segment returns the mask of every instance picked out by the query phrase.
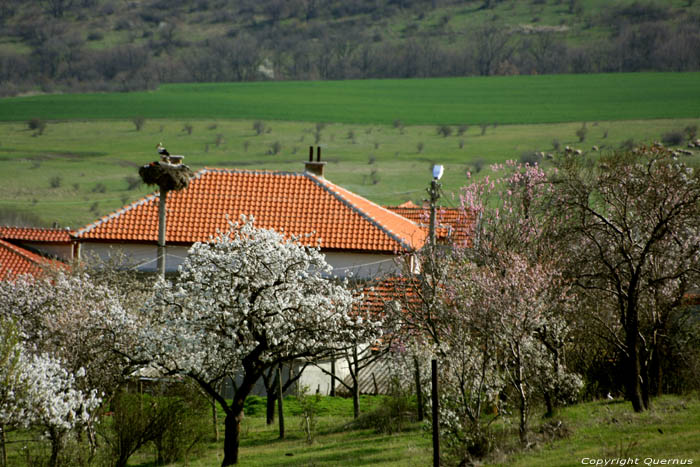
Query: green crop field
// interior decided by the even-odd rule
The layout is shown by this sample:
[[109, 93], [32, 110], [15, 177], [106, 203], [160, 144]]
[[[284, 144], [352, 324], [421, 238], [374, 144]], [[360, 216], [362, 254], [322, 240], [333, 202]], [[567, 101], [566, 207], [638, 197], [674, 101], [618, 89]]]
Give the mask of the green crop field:
[[252, 119], [363, 124], [389, 124], [397, 120], [409, 125], [497, 123], [502, 124], [523, 124], [695, 117], [700, 116], [700, 73], [627, 73], [621, 74], [517, 76], [432, 79], [305, 82], [286, 82], [164, 85], [157, 91], [128, 93], [48, 95], [3, 99], [0, 103], [0, 121], [21, 121], [36, 117], [49, 120], [78, 119], [121, 119], [134, 117], [184, 119]]
[[[134, 182], [139, 166], [156, 159], [155, 145], [161, 140], [172, 153], [186, 155], [185, 162], [195, 170], [205, 167], [233, 167], [270, 170], [301, 171], [310, 145], [322, 145], [328, 179], [376, 202], [386, 204], [424, 200], [431, 164], [445, 164], [443, 203], [457, 206], [459, 189], [468, 183], [467, 173], [479, 177], [488, 172], [488, 164], [522, 158], [535, 152], [555, 153], [568, 145], [593, 153], [593, 145], [606, 152], [630, 143], [650, 143], [670, 132], [685, 133], [686, 129], [700, 126], [700, 73], [580, 76], [533, 76], [430, 80], [172, 85], [152, 93], [68, 95], [48, 95], [0, 100], [0, 215], [5, 223], [16, 223], [7, 212], [38, 216], [33, 222], [79, 228], [154, 190]], [[27, 120], [37, 117], [47, 122], [43, 133], [28, 128]], [[437, 133], [441, 123], [449, 123], [449, 135]], [[145, 121], [139, 131], [132, 119], [139, 114]], [[618, 92], [611, 92], [603, 83], [617, 83]], [[584, 141], [576, 134], [585, 127]], [[699, 156], [686, 159], [697, 165]], [[263, 123], [255, 132], [254, 121]]]

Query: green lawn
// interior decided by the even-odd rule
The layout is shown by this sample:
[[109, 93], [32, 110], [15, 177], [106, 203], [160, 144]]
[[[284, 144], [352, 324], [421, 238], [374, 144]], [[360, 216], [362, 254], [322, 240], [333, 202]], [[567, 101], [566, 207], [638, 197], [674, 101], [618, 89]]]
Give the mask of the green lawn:
[[[664, 396], [654, 401], [651, 410], [635, 415], [629, 403], [621, 401], [598, 401], [583, 403], [560, 410], [553, 419], [543, 419], [534, 413], [532, 419], [531, 446], [524, 451], [517, 447], [517, 425], [500, 425], [507, 435], [500, 436], [495, 452], [483, 465], [534, 466], [568, 466], [581, 465], [596, 459], [639, 459], [636, 465], [659, 465], [662, 459], [668, 460], [664, 465], [672, 465], [672, 460], [700, 463], [700, 399], [696, 396]], [[360, 428], [352, 424], [352, 403], [350, 399], [324, 397], [321, 401], [314, 441], [309, 445], [301, 428], [300, 410], [293, 397], [287, 397], [285, 403], [286, 436], [284, 440], [278, 439], [277, 422], [267, 427], [264, 417], [264, 398], [252, 398], [242, 425], [240, 465], [262, 467], [289, 466], [426, 466], [432, 463], [432, 443], [430, 432], [419, 422], [410, 423], [403, 432], [391, 434], [380, 433], [371, 428]], [[37, 437], [33, 433], [10, 432], [9, 465], [24, 466], [24, 451], [35, 455], [47, 447], [40, 442], [26, 442]], [[222, 458], [222, 441], [215, 441], [213, 431], [197, 452], [185, 461], [175, 464], [196, 467], [219, 466]], [[150, 446], [134, 454], [128, 465], [144, 467], [154, 465], [155, 453]], [[380, 403], [378, 397], [362, 396], [363, 413], [369, 412]], [[542, 429], [543, 424], [559, 426], [557, 437]], [[219, 416], [219, 429], [223, 437], [223, 418]]]
[[397, 119], [408, 125], [460, 124], [523, 124], [673, 118], [692, 118], [700, 116], [700, 73], [638, 73], [450, 78], [428, 79], [233, 83], [164, 85], [152, 92], [47, 95], [0, 99], [0, 121], [24, 121], [36, 117], [49, 120], [76, 119], [122, 119], [134, 117], [181, 119], [252, 119], [361, 124], [390, 124]]

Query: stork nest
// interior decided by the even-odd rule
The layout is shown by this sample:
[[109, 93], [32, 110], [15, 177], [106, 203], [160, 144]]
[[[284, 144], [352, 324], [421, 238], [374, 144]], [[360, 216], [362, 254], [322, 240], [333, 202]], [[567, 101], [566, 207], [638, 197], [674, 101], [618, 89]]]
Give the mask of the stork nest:
[[143, 182], [149, 185], [155, 185], [159, 186], [161, 190], [171, 191], [172, 190], [181, 190], [187, 187], [189, 183], [189, 179], [193, 176], [193, 173], [187, 165], [181, 164], [172, 164], [160, 161], [156, 161], [139, 168], [139, 174]]

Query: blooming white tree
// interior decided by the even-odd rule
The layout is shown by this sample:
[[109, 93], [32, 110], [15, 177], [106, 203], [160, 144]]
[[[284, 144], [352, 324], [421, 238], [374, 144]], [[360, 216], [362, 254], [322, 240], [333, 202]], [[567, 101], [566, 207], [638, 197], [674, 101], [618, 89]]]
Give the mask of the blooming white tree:
[[[141, 327], [135, 313], [128, 312], [122, 307], [123, 297], [111, 287], [98, 283], [86, 271], [49, 271], [42, 279], [24, 275], [11, 282], [0, 282], [0, 320], [15, 323], [20, 333], [23, 349], [29, 356], [42, 356], [50, 362], [60, 361], [60, 366], [66, 370], [65, 378], [82, 375], [70, 383], [75, 390], [88, 395], [94, 390], [106, 401], [110, 398], [137, 365], [125, 358], [134, 336], [134, 329]], [[97, 446], [92, 422], [101, 409], [101, 405], [91, 405], [88, 409], [92, 416], [87, 422], [87, 431], [93, 455]], [[54, 365], [47, 370], [58, 372]], [[58, 429], [57, 436], [63, 433]]]
[[[331, 269], [318, 249], [307, 247], [275, 231], [256, 228], [251, 220], [239, 224], [231, 223], [230, 229], [209, 243], [197, 243], [191, 249], [174, 283], [162, 282], [158, 284], [154, 300], [149, 304], [151, 324], [140, 335], [141, 355], [169, 373], [190, 375], [226, 412], [223, 466], [237, 463], [240, 428], [245, 400], [264, 371], [283, 362], [324, 357], [349, 347], [360, 341], [370, 342], [380, 334], [380, 324], [351, 311], [354, 298], [344, 285], [330, 277]], [[216, 390], [221, 379], [238, 376], [234, 399], [229, 403]]]
[[51, 466], [57, 465], [59, 455], [67, 434], [73, 430], [87, 428], [91, 420], [91, 414], [102, 402], [95, 389], [85, 392], [79, 389], [78, 380], [85, 377], [85, 371], [81, 367], [75, 376], [63, 366], [61, 361], [46, 354], [33, 354], [27, 351], [14, 326], [8, 325], [9, 321], [3, 321], [0, 327], [1, 346], [0, 353], [4, 359], [0, 368], [0, 429], [4, 438], [4, 432], [9, 427], [31, 427], [43, 429], [52, 444], [51, 458], [49, 462]]

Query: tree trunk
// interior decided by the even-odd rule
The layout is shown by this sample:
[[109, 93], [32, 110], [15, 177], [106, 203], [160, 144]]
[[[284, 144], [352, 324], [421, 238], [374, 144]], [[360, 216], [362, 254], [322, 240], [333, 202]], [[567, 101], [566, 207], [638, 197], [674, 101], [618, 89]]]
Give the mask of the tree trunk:
[[240, 424], [243, 417], [242, 407], [237, 414], [232, 412], [228, 413], [225, 418], [224, 452], [224, 458], [222, 462], [222, 467], [238, 464], [238, 455], [240, 440]]
[[3, 425], [0, 425], [0, 466], [5, 467], [7, 466], [6, 440], [5, 429]]
[[49, 437], [51, 444], [51, 456], [49, 462], [50, 467], [58, 467], [59, 463], [59, 456], [63, 446], [64, 438], [64, 433], [58, 431], [54, 429], [50, 429]]
[[646, 409], [643, 398], [641, 377], [642, 379], [638, 332], [639, 334], [638, 323], [638, 319], [636, 307], [628, 306], [627, 317], [625, 324], [625, 342], [628, 353], [626, 387], [627, 395], [631, 402], [635, 412], [641, 412]]
[[352, 375], [353, 379], [352, 398], [353, 396], [353, 414], [355, 419], [359, 418], [360, 412], [360, 401], [359, 397], [360, 393], [359, 378], [359, 367], [357, 347], [353, 347], [353, 361], [354, 371]]
[[282, 365], [280, 364], [277, 369], [277, 378], [278, 386], [277, 397], [278, 407], [279, 429], [279, 435], [280, 439], [284, 439], [285, 435], [284, 408], [283, 410], [283, 396], [282, 373]]
[[663, 356], [661, 355], [662, 343], [658, 337], [656, 337], [656, 341], [652, 350], [652, 355], [649, 366], [649, 375], [650, 393], [655, 396], [661, 396], [663, 392], [663, 371], [662, 364]]
[[218, 414], [216, 403], [216, 402], [213, 398], [212, 401], [212, 419], [215, 437], [216, 442], [220, 441], [219, 440]]
[[424, 413], [423, 400], [421, 380], [420, 368], [418, 358], [414, 356], [415, 379], [416, 389], [417, 402], [418, 420], [423, 421], [424, 417]]
[[[269, 425], [273, 424], [275, 417], [275, 405], [277, 401], [278, 397], [277, 390], [271, 388], [267, 391], [266, 410], [266, 424]], [[277, 379], [275, 379], [275, 385], [277, 385]]]

